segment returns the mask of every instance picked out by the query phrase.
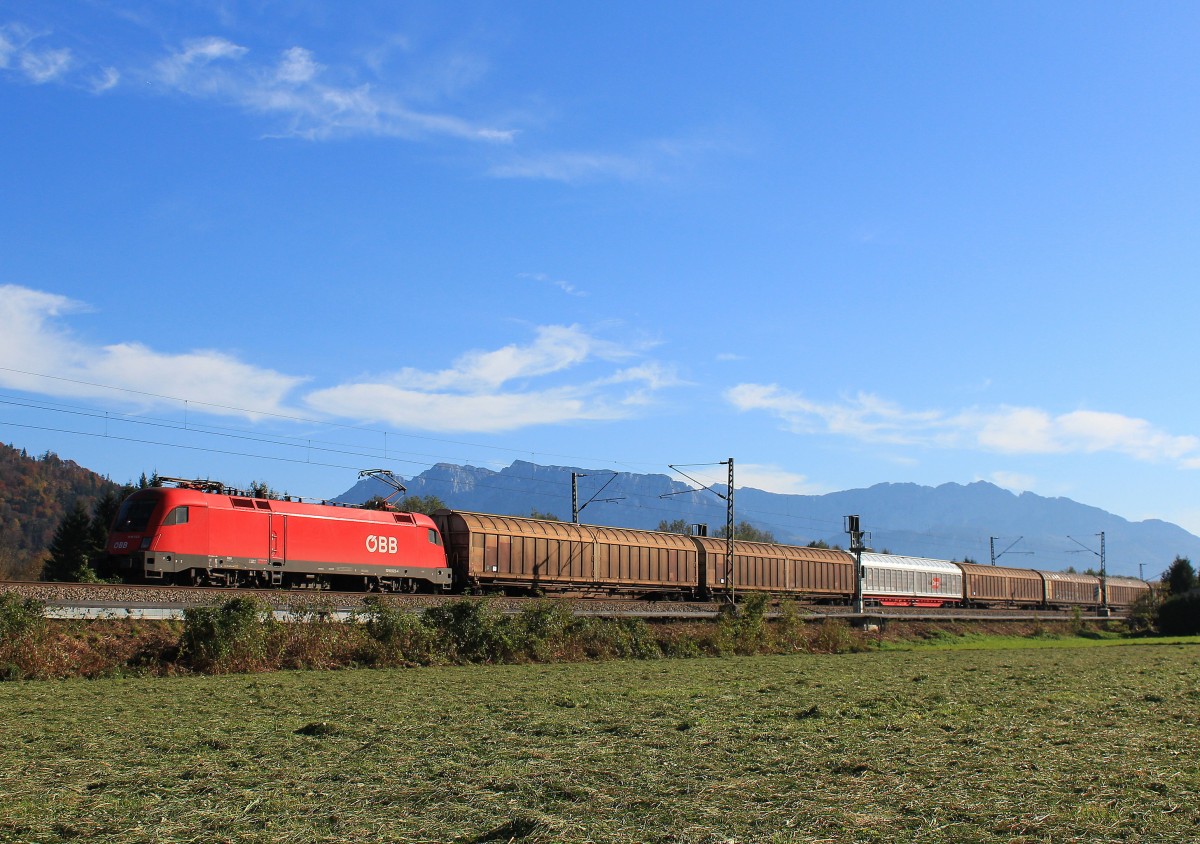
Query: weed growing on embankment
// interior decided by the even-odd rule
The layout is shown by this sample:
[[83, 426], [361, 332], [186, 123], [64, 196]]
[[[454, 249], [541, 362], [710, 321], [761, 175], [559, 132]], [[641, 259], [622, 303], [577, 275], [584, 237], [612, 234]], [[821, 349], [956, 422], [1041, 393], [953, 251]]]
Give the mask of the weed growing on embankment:
[[333, 621], [331, 607], [306, 602], [292, 610], [298, 621], [277, 622], [267, 605], [249, 596], [238, 596], [218, 606], [187, 608], [182, 623], [120, 620], [45, 621], [38, 604], [6, 596], [0, 600], [0, 679], [40, 679], [194, 673], [217, 674], [299, 669], [383, 668], [422, 665], [571, 662], [616, 659], [647, 659], [803, 653], [839, 653], [920, 647], [967, 648], [1091, 645], [1127, 640], [1116, 630], [1072, 623], [889, 623], [884, 629], [864, 632], [840, 620], [803, 620], [795, 607], [784, 605], [774, 617], [767, 616], [765, 602], [752, 598], [713, 621], [651, 622], [636, 618], [611, 619], [575, 616], [567, 602], [548, 600], [530, 603], [519, 614], [503, 614], [488, 600], [455, 600], [415, 613], [380, 601], [370, 604], [352, 624]]

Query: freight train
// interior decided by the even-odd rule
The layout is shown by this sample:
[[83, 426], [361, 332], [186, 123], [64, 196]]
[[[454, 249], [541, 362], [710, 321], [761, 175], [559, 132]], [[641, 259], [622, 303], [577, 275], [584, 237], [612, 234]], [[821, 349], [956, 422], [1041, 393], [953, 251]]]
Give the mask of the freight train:
[[[725, 582], [727, 543], [716, 538], [446, 510], [427, 515], [254, 497], [202, 480], [136, 491], [123, 502], [109, 535], [107, 550], [131, 578], [159, 583], [383, 591], [502, 591], [512, 594], [561, 593], [697, 599], [727, 592], [763, 592], [816, 603], [849, 604], [855, 593], [854, 557], [845, 551], [743, 541], [734, 541], [733, 582]], [[868, 604], [893, 606], [1126, 607], [1150, 589], [1138, 579], [1039, 571], [885, 554], [862, 554], [863, 596]]]

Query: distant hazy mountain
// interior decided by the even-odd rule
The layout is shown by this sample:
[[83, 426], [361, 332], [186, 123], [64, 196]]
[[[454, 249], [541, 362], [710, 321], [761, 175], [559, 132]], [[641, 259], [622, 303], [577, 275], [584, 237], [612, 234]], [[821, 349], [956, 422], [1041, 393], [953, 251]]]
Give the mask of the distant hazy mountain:
[[[1158, 578], [1177, 554], [1200, 560], [1200, 538], [1175, 525], [1157, 520], [1135, 522], [1065, 498], [1045, 498], [1028, 492], [1017, 495], [983, 481], [964, 485], [949, 483], [935, 488], [909, 484], [888, 484], [815, 496], [774, 494], [750, 488], [735, 489], [736, 518], [772, 532], [779, 541], [798, 545], [817, 539], [844, 546], [843, 516], [860, 514], [863, 529], [871, 532], [871, 547], [900, 554], [989, 562], [989, 537], [994, 537], [998, 564], [1049, 570], [1099, 568], [1100, 532], [1104, 532], [1108, 573], [1138, 576], [1140, 562], [1148, 579]], [[571, 519], [571, 472], [587, 475], [579, 480], [580, 522], [654, 530], [664, 519], [708, 524], [712, 533], [726, 525], [726, 502], [717, 495], [664, 475], [619, 473], [600, 496], [618, 502], [590, 501], [612, 472], [518, 462], [500, 471], [441, 463], [405, 482], [409, 495], [435, 495], [455, 509], [526, 516], [533, 510]], [[339, 502], [358, 503], [392, 491], [377, 480], [366, 479], [338, 498]]]

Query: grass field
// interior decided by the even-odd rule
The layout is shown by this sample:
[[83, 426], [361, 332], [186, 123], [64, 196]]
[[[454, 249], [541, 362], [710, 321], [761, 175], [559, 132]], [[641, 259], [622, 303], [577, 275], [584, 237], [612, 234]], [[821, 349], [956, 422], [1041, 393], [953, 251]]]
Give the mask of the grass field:
[[997, 648], [547, 665], [476, 666], [0, 684], [0, 841], [259, 842], [389, 841], [834, 842], [1188, 842], [1200, 840], [1200, 641], [1079, 648]]

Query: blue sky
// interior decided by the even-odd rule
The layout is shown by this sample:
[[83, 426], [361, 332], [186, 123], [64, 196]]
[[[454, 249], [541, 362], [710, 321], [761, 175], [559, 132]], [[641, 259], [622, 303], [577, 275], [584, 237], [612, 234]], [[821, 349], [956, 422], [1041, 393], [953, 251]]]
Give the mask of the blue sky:
[[304, 496], [335, 496], [378, 465], [408, 476], [440, 460], [498, 467], [515, 460], [666, 473], [666, 464], [737, 460], [738, 485], [814, 494], [887, 482], [994, 482], [1013, 490], [1068, 497], [1135, 519], [1164, 518], [1200, 533], [1200, 445], [1192, 364], [1200, 251], [1200, 8], [1192, 4], [1024, 3], [111, 3], [0, 3], [0, 439], [39, 452], [49, 449], [122, 481], [150, 471], [244, 484], [256, 478]]

